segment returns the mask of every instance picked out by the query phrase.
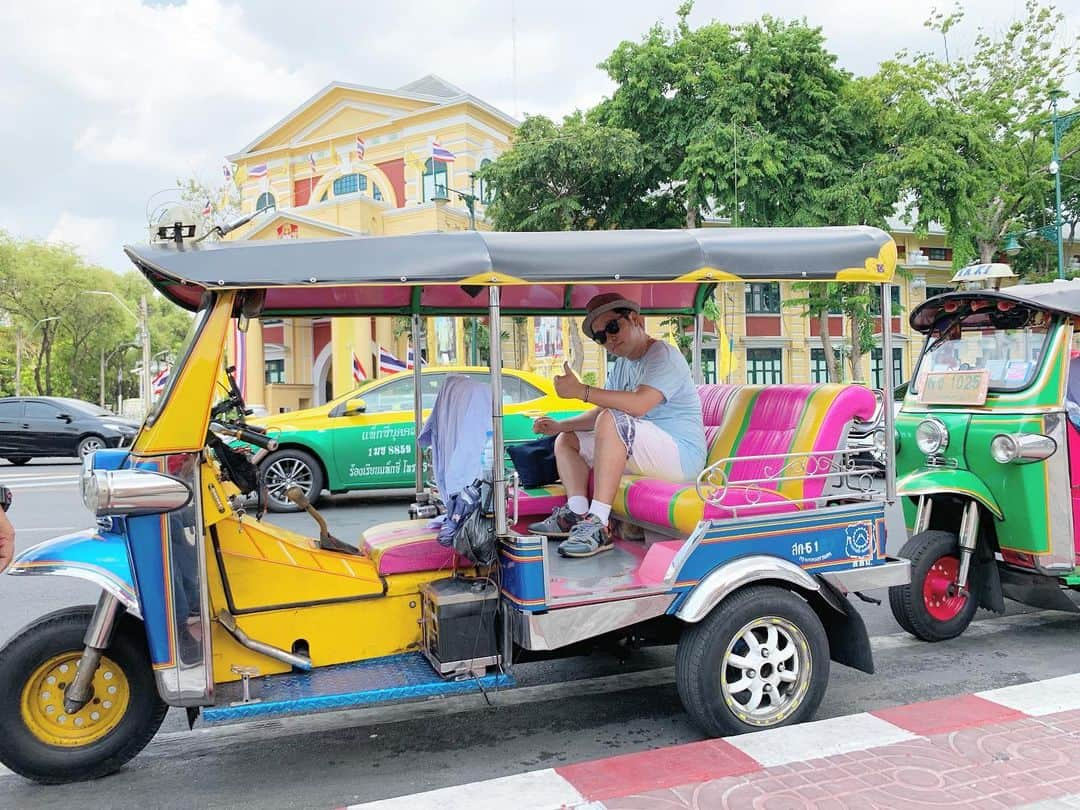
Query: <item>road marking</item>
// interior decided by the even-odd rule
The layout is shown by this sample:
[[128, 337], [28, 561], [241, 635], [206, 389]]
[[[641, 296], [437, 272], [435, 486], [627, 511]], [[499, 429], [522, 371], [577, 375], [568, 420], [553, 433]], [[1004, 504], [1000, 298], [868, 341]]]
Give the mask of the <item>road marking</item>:
[[727, 742], [742, 751], [765, 767], [771, 767], [852, 752], [917, 739], [916, 735], [868, 713], [860, 713], [791, 726], [783, 729], [784, 734], [778, 736], [775, 729], [756, 732], [725, 738]]
[[68, 480], [59, 480], [47, 482], [35, 483], [16, 483], [8, 485], [11, 490], [16, 491], [21, 491], [35, 489], [62, 488], [68, 488], [78, 484], [78, 479], [72, 479]]
[[1080, 709], [1080, 674], [1073, 674], [1036, 682], [1016, 685], [975, 693], [977, 697], [992, 701], [1032, 716], [1041, 716]]
[[350, 805], [347, 810], [437, 810], [498, 810], [521, 805], [526, 798], [530, 807], [554, 808], [579, 806], [586, 799], [568, 781], [550, 768], [461, 785], [361, 804]]

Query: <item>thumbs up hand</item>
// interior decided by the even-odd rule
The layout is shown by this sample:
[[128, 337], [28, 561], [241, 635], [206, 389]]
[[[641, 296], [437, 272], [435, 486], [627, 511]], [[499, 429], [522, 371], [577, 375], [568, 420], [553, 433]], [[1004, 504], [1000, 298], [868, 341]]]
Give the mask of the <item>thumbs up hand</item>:
[[584, 395], [585, 389], [584, 385], [570, 366], [568, 362], [564, 361], [563, 366], [563, 373], [555, 375], [553, 379], [553, 383], [557, 394], [562, 398], [580, 398]]

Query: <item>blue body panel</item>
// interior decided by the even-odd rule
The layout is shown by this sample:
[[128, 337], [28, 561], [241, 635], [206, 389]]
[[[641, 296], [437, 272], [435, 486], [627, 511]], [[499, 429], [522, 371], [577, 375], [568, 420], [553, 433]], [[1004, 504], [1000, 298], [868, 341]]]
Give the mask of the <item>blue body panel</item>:
[[454, 694], [475, 693], [494, 688], [507, 688], [514, 685], [514, 679], [509, 674], [497, 674], [461, 680], [443, 680], [420, 653], [408, 653], [317, 669], [313, 671], [277, 675], [251, 680], [251, 696], [259, 701], [240, 705], [229, 705], [241, 699], [243, 686], [238, 682], [220, 685], [217, 690], [215, 706], [202, 709], [203, 722], [215, 724], [345, 709], [380, 703], [414, 700]]
[[546, 606], [543, 555], [545, 540], [530, 540], [524, 537], [500, 540], [498, 552], [501, 578], [501, 590], [503, 597], [512, 602], [515, 608], [526, 611], [547, 610]]
[[771, 555], [794, 563], [811, 575], [877, 565], [887, 562], [885, 551], [886, 536], [884, 503], [871, 503], [864, 506], [810, 510], [806, 512], [708, 522], [700, 541], [678, 572], [674, 590], [680, 595], [669, 608], [669, 613], [677, 612], [688, 594], [715, 568], [734, 559], [754, 554]]
[[12, 575], [51, 574], [64, 574], [109, 584], [129, 605], [139, 605], [139, 600], [125, 538], [119, 533], [87, 529], [42, 542], [26, 550], [17, 556], [10, 569]]

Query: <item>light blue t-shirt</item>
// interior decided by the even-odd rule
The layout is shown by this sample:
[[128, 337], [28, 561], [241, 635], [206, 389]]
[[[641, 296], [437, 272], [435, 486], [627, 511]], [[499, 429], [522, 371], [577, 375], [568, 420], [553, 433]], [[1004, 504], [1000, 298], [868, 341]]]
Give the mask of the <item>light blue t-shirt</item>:
[[641, 418], [652, 422], [673, 438], [679, 449], [681, 466], [686, 480], [694, 480], [705, 466], [707, 451], [699, 396], [692, 380], [689, 365], [677, 348], [663, 341], [655, 341], [642, 357], [635, 360], [621, 357], [617, 358], [606, 386], [611, 390], [634, 391], [641, 385], [647, 385], [662, 392], [664, 399]]

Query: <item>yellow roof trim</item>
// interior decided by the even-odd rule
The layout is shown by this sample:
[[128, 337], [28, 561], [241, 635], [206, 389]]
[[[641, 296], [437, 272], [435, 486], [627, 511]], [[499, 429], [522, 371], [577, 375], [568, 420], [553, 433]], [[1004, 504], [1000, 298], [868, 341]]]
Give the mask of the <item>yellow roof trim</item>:
[[891, 281], [894, 275], [897, 261], [897, 249], [894, 241], [891, 239], [881, 247], [877, 256], [866, 260], [863, 268], [848, 268], [838, 271], [836, 277], [837, 281], [882, 283]]
[[672, 280], [678, 282], [733, 282], [742, 280], [737, 276], [728, 272], [709, 267], [705, 267], [683, 275]]
[[490, 271], [467, 277], [459, 281], [458, 284], [463, 285], [490, 285], [495, 284], [499, 285], [522, 284], [530, 283], [519, 278], [494, 271]]

